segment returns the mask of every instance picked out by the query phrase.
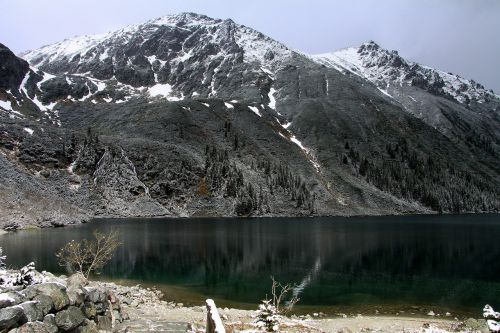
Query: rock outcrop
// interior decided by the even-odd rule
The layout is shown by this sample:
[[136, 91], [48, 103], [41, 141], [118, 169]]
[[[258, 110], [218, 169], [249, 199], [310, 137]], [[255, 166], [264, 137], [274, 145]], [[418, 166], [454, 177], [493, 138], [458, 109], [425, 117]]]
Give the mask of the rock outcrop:
[[[64, 332], [85, 332], [90, 333], [102, 330], [110, 331], [116, 322], [121, 322], [125, 316], [122, 314], [119, 300], [111, 290], [100, 287], [87, 287], [88, 283], [84, 277], [78, 274], [65, 279], [56, 277], [50, 273], [44, 272], [36, 275], [43, 280], [37, 280], [30, 286], [16, 285], [0, 285], [0, 332], [20, 333], [25, 332], [45, 332], [49, 333]], [[4, 281], [8, 279], [8, 275], [16, 274], [16, 272], [3, 271]]]

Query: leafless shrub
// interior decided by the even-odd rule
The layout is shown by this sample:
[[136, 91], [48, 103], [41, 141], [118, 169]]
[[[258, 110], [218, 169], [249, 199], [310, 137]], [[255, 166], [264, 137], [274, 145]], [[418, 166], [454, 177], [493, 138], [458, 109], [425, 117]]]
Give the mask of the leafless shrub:
[[271, 276], [272, 284], [271, 290], [272, 298], [272, 303], [276, 308], [277, 312], [284, 315], [291, 311], [295, 305], [300, 299], [292, 293], [295, 286], [288, 284], [282, 284], [275, 280], [273, 276]]
[[60, 266], [65, 267], [72, 272], [78, 272], [83, 274], [87, 279], [92, 272], [98, 274], [104, 265], [110, 261], [118, 247], [123, 244], [119, 241], [118, 233], [113, 229], [109, 233], [105, 234], [98, 231], [93, 231], [94, 239], [90, 240], [84, 239], [78, 242], [74, 240], [71, 241], [62, 247], [56, 254]]

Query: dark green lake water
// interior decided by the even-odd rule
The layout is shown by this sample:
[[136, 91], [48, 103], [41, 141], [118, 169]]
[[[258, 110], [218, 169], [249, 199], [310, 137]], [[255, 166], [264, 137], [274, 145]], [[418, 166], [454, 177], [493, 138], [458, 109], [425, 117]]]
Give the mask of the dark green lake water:
[[167, 298], [188, 304], [200, 304], [205, 297], [214, 298], [219, 305], [253, 308], [269, 292], [271, 274], [279, 281], [298, 284], [295, 291], [301, 299], [298, 311], [314, 311], [354, 313], [390, 313], [399, 312], [422, 314], [430, 310], [480, 316], [484, 303], [500, 306], [500, 215], [484, 215], [329, 218], [205, 219], [141, 219], [101, 220], [81, 226], [53, 229], [25, 231], [0, 236], [0, 243], [8, 257], [8, 265], [15, 267], [34, 260], [38, 269], [64, 273], [57, 263], [54, 254], [59, 247], [73, 239], [89, 238], [94, 229], [106, 230], [110, 228], [118, 229], [124, 244], [102, 274], [103, 278], [158, 287], [167, 293]]

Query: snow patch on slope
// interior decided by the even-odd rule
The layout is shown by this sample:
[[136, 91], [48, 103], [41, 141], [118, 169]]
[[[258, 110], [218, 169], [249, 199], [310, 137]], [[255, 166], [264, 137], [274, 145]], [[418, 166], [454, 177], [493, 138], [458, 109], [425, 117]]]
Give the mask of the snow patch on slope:
[[12, 106], [10, 101], [6, 101], [0, 100], [0, 108], [1, 108], [7, 111], [15, 111], [12, 108]]
[[271, 109], [276, 110], [276, 100], [274, 96], [277, 90], [271, 87], [269, 93], [268, 92], [268, 97], [270, 101], [268, 105]]
[[249, 109], [253, 112], [260, 117], [262, 117], [262, 115], [259, 109], [257, 108], [259, 107], [252, 106], [248, 106]]
[[171, 85], [167, 84], [157, 84], [146, 89], [151, 97], [160, 97], [165, 98], [169, 101], [178, 101], [183, 99], [183, 97], [178, 97], [171, 95], [173, 94], [173, 90]]
[[33, 135], [34, 131], [35, 130], [26, 127], [22, 129], [27, 132], [30, 136]]
[[288, 128], [290, 127], [292, 123], [290, 122], [284, 123], [286, 124], [281, 124], [277, 118], [276, 120], [280, 125], [287, 133], [289, 137], [285, 137], [281, 132], [278, 132], [279, 135], [288, 140], [289, 140], [298, 146], [304, 153], [307, 157], [310, 162], [318, 173], [321, 173], [321, 170], [320, 165], [313, 154], [311, 149], [307, 148]]

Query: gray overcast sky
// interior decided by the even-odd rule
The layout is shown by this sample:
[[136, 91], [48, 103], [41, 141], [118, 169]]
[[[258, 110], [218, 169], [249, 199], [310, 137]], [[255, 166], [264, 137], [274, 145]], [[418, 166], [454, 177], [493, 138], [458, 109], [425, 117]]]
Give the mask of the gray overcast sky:
[[343, 47], [356, 46], [365, 41], [373, 39], [385, 48], [398, 50], [402, 56], [420, 63], [471, 78], [500, 93], [500, 0], [353, 0], [333, 1], [305, 0], [301, 1], [287, 0], [120, 0], [0, 0], [0, 41], [17, 53], [24, 50], [32, 49], [76, 35], [102, 33], [164, 15], [188, 11], [195, 12], [218, 18], [231, 18], [238, 23], [249, 26], [294, 48], [311, 54], [329, 52]]

